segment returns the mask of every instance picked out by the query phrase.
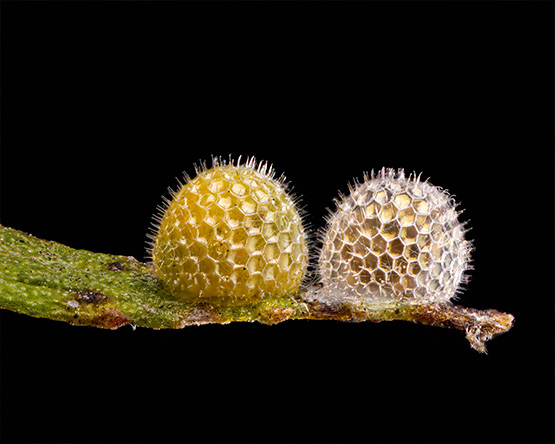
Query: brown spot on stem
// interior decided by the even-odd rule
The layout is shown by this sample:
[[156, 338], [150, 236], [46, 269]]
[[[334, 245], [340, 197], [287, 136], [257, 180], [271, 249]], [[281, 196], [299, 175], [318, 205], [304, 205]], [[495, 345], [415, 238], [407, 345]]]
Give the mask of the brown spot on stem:
[[112, 271], [123, 271], [124, 269], [124, 264], [120, 262], [112, 262], [107, 264], [107, 268]]
[[95, 291], [77, 291], [75, 300], [81, 304], [93, 304], [97, 306], [109, 302], [110, 298], [103, 294]]
[[509, 314], [500, 312], [494, 309], [480, 310], [458, 306], [448, 303], [442, 304], [432, 304], [419, 306], [415, 306], [407, 318], [407, 320], [412, 320], [427, 325], [458, 329], [466, 332], [466, 337], [472, 348], [482, 353], [487, 353], [485, 346], [485, 342], [497, 335], [506, 332], [512, 328], [514, 321], [514, 317]]
[[186, 317], [181, 322], [178, 328], [182, 328], [189, 325], [200, 325], [214, 323], [221, 323], [221, 316], [219, 310], [215, 307], [203, 304], [200, 304], [200, 306], [189, 311]]
[[116, 329], [120, 327], [125, 325], [132, 324], [133, 320], [129, 317], [122, 314], [116, 307], [111, 307], [106, 310], [102, 310], [97, 316], [91, 319], [92, 325], [103, 328], [112, 329]]
[[83, 325], [109, 329], [116, 329], [124, 325], [133, 324], [132, 318], [121, 313], [121, 311], [115, 307], [107, 305], [105, 305], [99, 308], [91, 307], [91, 310], [87, 310], [76, 313], [71, 323], [74, 325]]
[[295, 314], [295, 310], [290, 307], [273, 307], [263, 307], [259, 312], [258, 322], [269, 325], [280, 323], [288, 319]]

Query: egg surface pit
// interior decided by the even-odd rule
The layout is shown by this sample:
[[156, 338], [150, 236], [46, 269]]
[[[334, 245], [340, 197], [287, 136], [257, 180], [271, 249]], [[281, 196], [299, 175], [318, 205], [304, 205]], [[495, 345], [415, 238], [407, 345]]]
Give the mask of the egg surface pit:
[[152, 246], [152, 258], [157, 275], [170, 288], [173, 295], [180, 299], [203, 302], [232, 303], [248, 302], [260, 297], [285, 295], [295, 292], [301, 284], [308, 265], [308, 251], [301, 217], [292, 198], [285, 191], [282, 181], [274, 180], [271, 174], [266, 174], [267, 164], [258, 165], [252, 160], [243, 165], [220, 165], [216, 162], [213, 168], [202, 171], [177, 192], [162, 217]]

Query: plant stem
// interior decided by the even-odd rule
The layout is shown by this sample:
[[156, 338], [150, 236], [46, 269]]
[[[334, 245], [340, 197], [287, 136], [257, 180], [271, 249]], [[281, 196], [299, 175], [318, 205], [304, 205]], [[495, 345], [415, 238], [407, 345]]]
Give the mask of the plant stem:
[[294, 295], [261, 299], [257, 302], [236, 306], [213, 306], [175, 300], [164, 287], [148, 264], [140, 263], [131, 257], [94, 253], [83, 250], [76, 250], [55, 242], [42, 240], [16, 230], [0, 226], [0, 307], [27, 315], [68, 322], [73, 325], [84, 325], [112, 329], [127, 325], [159, 329], [164, 328], [181, 328], [191, 325], [253, 321], [269, 324], [274, 324], [291, 319], [335, 320], [352, 322], [398, 320], [412, 321], [427, 325], [459, 329], [465, 331], [471, 347], [485, 354], [485, 342], [498, 334], [508, 331], [513, 323], [512, 315], [493, 310], [477, 310], [449, 304], [437, 304], [394, 306], [390, 304], [372, 305], [364, 301], [345, 298], [326, 299], [320, 296], [316, 285]]

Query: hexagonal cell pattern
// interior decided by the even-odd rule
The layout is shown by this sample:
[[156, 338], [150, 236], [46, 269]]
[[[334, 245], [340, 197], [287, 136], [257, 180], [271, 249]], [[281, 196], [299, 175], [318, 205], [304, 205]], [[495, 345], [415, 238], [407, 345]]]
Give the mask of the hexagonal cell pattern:
[[266, 174], [265, 167], [257, 167], [252, 160], [244, 165], [216, 165], [212, 168], [201, 172], [178, 191], [163, 214], [152, 247], [152, 258], [157, 275], [167, 284], [173, 295], [181, 299], [222, 303], [241, 303], [258, 297], [289, 294], [298, 289], [305, 274], [308, 263], [308, 252], [301, 218], [291, 197], [286, 193], [282, 184]]
[[319, 271], [324, 290], [361, 297], [371, 302], [419, 303], [424, 301], [437, 302], [448, 301], [454, 296], [464, 279], [464, 272], [468, 269], [470, 245], [464, 238], [464, 227], [459, 222], [454, 202], [447, 192], [417, 178], [405, 176], [403, 170], [382, 169], [377, 176], [365, 177], [364, 182], [351, 189], [351, 194], [338, 203], [338, 209], [330, 218], [326, 232], [322, 237], [322, 246], [319, 262]]

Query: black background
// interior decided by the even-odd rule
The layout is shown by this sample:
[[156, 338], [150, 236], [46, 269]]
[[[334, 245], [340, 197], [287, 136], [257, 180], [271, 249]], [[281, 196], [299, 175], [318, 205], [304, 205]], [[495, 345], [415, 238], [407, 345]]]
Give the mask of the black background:
[[360, 324], [296, 321], [271, 327], [255, 324], [192, 327], [179, 331], [135, 330], [105, 331], [1, 312], [1, 440], [7, 442], [548, 442], [554, 441], [553, 242], [553, 3], [92, 3], [23, 3], [2, 3], [2, 92], [1, 223], [76, 248], [145, 258], [145, 240], [153, 212], [183, 171], [194, 174], [194, 163], [214, 155], [253, 155], [272, 162], [279, 174], [284, 172], [302, 198], [313, 227], [319, 228], [334, 196], [362, 172], [387, 166], [418, 172], [456, 195], [469, 219], [475, 246], [473, 277], [459, 303], [478, 308], [496, 308], [516, 315], [514, 330], [488, 343], [488, 357], [471, 350], [462, 333], [404, 323]]

